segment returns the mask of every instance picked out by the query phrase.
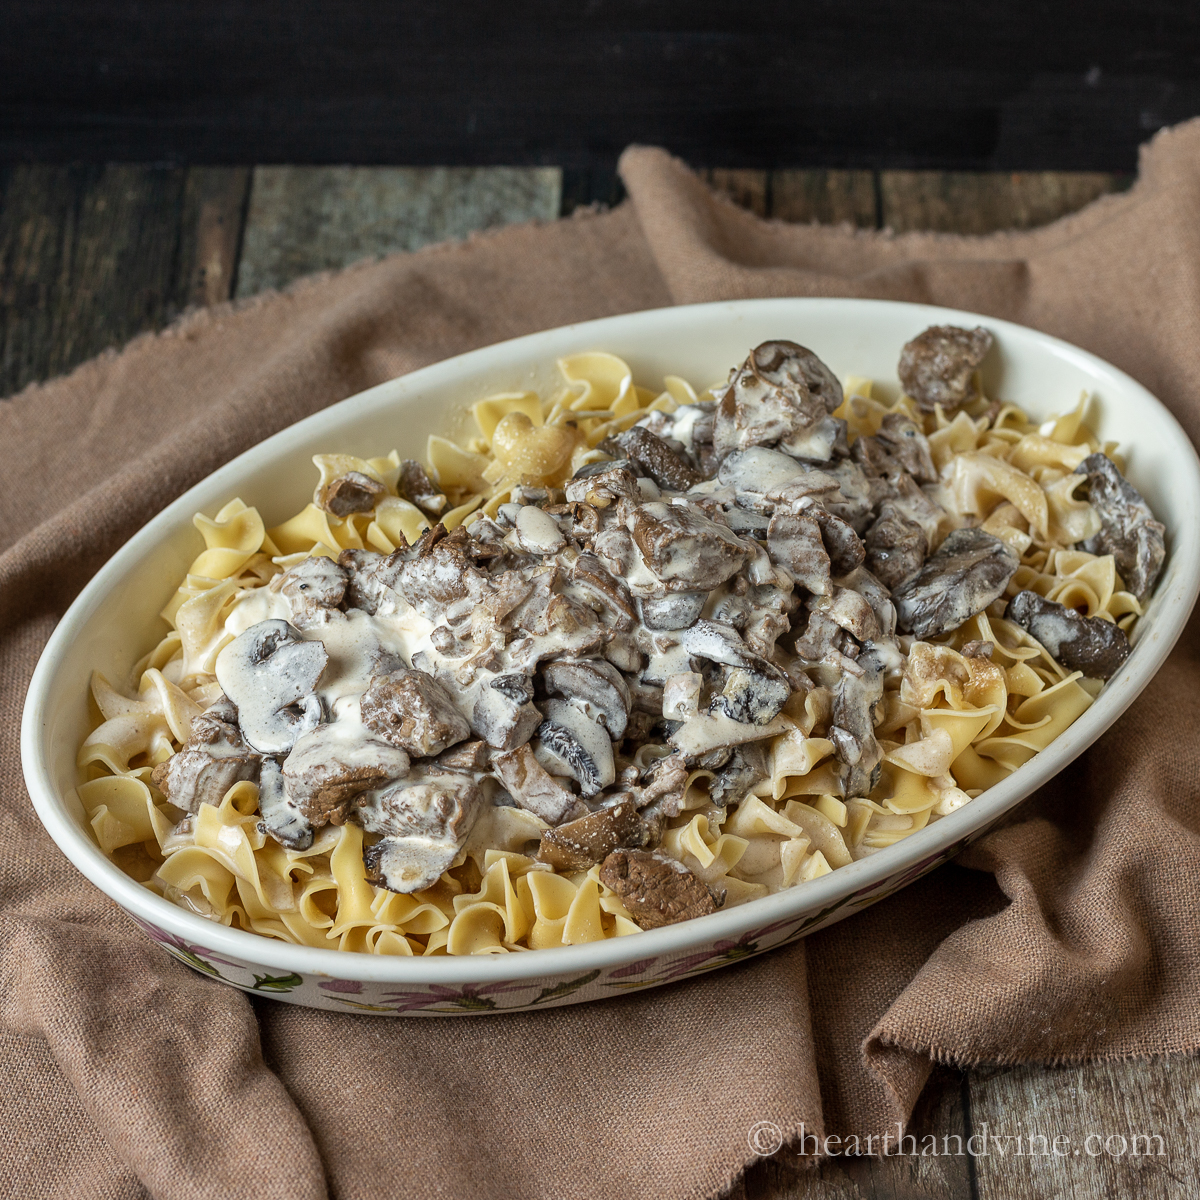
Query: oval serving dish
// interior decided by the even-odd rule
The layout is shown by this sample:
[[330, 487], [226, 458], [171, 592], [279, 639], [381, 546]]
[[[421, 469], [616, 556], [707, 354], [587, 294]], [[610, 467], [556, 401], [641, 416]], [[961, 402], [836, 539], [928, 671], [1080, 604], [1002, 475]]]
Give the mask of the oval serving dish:
[[[1109, 727], [1150, 682], [1184, 628], [1200, 587], [1200, 461], [1186, 435], [1164, 406], [1134, 380], [1091, 354], [1049, 336], [999, 320], [941, 308], [871, 300], [782, 299], [718, 303], [630, 314], [548, 331], [471, 352], [375, 387], [299, 422], [236, 458], [171, 504], [127, 543], [88, 584], [56, 628], [35, 671], [25, 705], [21, 742], [25, 779], [40, 819], [69, 860], [171, 954], [215, 980], [317, 1008], [387, 1014], [434, 1015], [514, 1011], [594, 1000], [693, 976], [797, 939], [882, 899], [946, 861], [1074, 759]], [[986, 394], [1019, 403], [1035, 418], [1072, 409], [1082, 390], [1094, 396], [1088, 420], [1101, 438], [1119, 441], [1129, 476], [1167, 528], [1168, 564], [1137, 630], [1134, 651], [1092, 706], [1047, 748], [979, 798], [894, 845], [807, 883], [726, 911], [631, 936], [565, 948], [469, 957], [391, 957], [306, 948], [211, 923], [147, 891], [107, 859], [93, 840], [75, 791], [77, 747], [89, 731], [88, 680], [93, 669], [119, 679], [157, 639], [159, 612], [197, 552], [194, 512], [213, 513], [235, 495], [259, 509], [268, 526], [299, 510], [311, 497], [313, 453], [418, 454], [429, 432], [455, 436], [465, 427], [467, 405], [491, 393], [553, 387], [557, 357], [592, 349], [614, 352], [630, 364], [635, 380], [654, 385], [666, 374], [681, 374], [700, 387], [720, 381], [758, 342], [788, 338], [812, 348], [841, 378], [852, 372], [896, 390], [896, 366], [902, 344], [933, 324], [984, 325], [997, 337], [984, 374]]]

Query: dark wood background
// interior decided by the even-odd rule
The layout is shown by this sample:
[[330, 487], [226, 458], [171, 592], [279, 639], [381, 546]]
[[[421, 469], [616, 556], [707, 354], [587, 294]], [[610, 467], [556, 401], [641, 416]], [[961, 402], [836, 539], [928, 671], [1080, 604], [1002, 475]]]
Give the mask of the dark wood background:
[[[1130, 171], [1138, 145], [1160, 126], [1200, 113], [1200, 4], [1175, 0], [992, 0], [810, 0], [792, 3], [703, 0], [539, 0], [521, 3], [347, 0], [5, 0], [0, 10], [0, 162], [42, 162], [540, 164], [604, 172], [629, 141], [661, 143], [698, 166], [743, 167], [815, 166]], [[586, 180], [572, 184], [591, 195], [599, 189]]]

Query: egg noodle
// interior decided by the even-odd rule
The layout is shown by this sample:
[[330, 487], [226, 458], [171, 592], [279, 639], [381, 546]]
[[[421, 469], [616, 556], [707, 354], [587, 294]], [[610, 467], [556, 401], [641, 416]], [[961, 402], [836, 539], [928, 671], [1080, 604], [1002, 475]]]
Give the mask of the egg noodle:
[[[372, 885], [363, 870], [364, 831], [352, 821], [319, 829], [309, 849], [288, 850], [259, 827], [257, 784], [241, 781], [186, 821], [151, 783], [151, 772], [187, 741], [192, 720], [222, 695], [214, 673], [217, 654], [232, 639], [224, 624], [234, 604], [303, 558], [365, 548], [387, 554], [416, 541], [431, 520], [396, 491], [402, 460], [395, 451], [383, 458], [316, 455], [321, 487], [349, 470], [367, 476], [388, 490], [372, 511], [339, 518], [313, 504], [270, 530], [255, 509], [234, 498], [213, 517], [194, 517], [205, 545], [162, 614], [171, 631], [133, 670], [127, 691], [93, 676], [96, 727], [80, 748], [78, 793], [101, 851], [148, 889], [217, 922], [301, 945], [392, 955], [496, 953], [583, 943], [640, 931], [618, 896], [601, 882], [598, 868], [557, 872], [533, 857], [546, 823], [522, 808], [486, 806], [454, 864], [434, 886], [406, 895]], [[801, 883], [891, 845], [962, 806], [1033, 757], [1086, 710], [1102, 685], [1065, 670], [1023, 628], [1002, 618], [1003, 598], [934, 644], [901, 637], [904, 661], [888, 673], [874, 728], [885, 758], [870, 797], [839, 799], [828, 686], [794, 694], [771, 726], [767, 777], [730, 811], [713, 803], [707, 785], [713, 771], [693, 770], [678, 815], [668, 820], [660, 848], [734, 905]], [[837, 416], [847, 422], [850, 439], [877, 432], [887, 413], [902, 412], [924, 428], [941, 481], [936, 496], [949, 516], [941, 535], [962, 524], [982, 525], [1021, 556], [1006, 595], [1027, 589], [1130, 631], [1142, 608], [1124, 586], [1112, 559], [1070, 548], [1095, 534], [1101, 522], [1089, 502], [1075, 497], [1080, 461], [1103, 447], [1085, 423], [1085, 398], [1067, 414], [1036, 425], [1019, 407], [978, 397], [952, 418], [923, 413], [908, 396], [885, 403], [870, 380], [850, 377]], [[636, 385], [622, 359], [596, 351], [559, 360], [563, 387], [549, 398], [530, 392], [489, 396], [471, 409], [479, 432], [463, 445], [430, 436], [426, 456], [427, 474], [448, 499], [447, 530], [496, 513], [521, 482], [560, 485], [584, 465], [604, 458], [594, 447], [656, 410], [668, 414], [698, 397], [684, 379], [669, 376], [660, 392]], [[649, 744], [638, 749], [639, 766], [670, 753], [671, 746]], [[960, 652], [969, 642], [993, 645], [992, 657]]]

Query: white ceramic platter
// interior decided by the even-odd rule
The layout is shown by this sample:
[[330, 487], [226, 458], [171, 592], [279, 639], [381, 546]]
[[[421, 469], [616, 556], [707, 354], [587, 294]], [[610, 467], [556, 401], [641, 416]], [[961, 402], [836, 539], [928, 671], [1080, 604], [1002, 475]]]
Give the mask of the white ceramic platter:
[[[870, 300], [782, 299], [709, 304], [630, 314], [539, 333], [462, 355], [376, 387], [299, 422], [238, 457], [176, 500], [131, 539], [88, 584], [57, 627], [35, 671], [25, 706], [21, 745], [26, 781], [38, 815], [68, 858], [172, 954], [217, 980], [296, 1003], [329, 1009], [397, 1014], [486, 1013], [581, 1002], [663, 983], [722, 966], [803, 936], [877, 901], [945, 861], [1063, 768], [1108, 728], [1149, 683], [1180, 634], [1200, 588], [1200, 464], [1187, 437], [1168, 411], [1136, 381], [1087, 352], [1018, 325], [946, 309]], [[492, 392], [558, 387], [557, 357], [591, 349], [610, 351], [629, 361], [636, 381], [653, 388], [668, 374], [682, 375], [699, 388], [721, 380], [757, 343], [774, 338], [792, 339], [814, 350], [840, 377], [862, 374], [894, 388], [902, 344], [932, 324], [985, 325], [997, 338], [984, 375], [987, 393], [1042, 417], [1072, 409], [1083, 390], [1095, 397], [1089, 418], [1102, 438], [1120, 442], [1129, 476], [1167, 527], [1168, 562], [1129, 658], [1092, 707], [1045, 750], [980, 798], [885, 850], [785, 892], [702, 918], [624, 938], [560, 949], [465, 957], [385, 957], [300, 947], [211, 923], [148, 892], [110, 863], [92, 840], [76, 796], [76, 749], [89, 731], [88, 682], [93, 669], [120, 680], [165, 631], [157, 616], [201, 546], [191, 518], [198, 510], [212, 515], [235, 495], [259, 509], [269, 527], [306, 505], [314, 484], [314, 452], [422, 456], [427, 433], [463, 434], [466, 406]]]

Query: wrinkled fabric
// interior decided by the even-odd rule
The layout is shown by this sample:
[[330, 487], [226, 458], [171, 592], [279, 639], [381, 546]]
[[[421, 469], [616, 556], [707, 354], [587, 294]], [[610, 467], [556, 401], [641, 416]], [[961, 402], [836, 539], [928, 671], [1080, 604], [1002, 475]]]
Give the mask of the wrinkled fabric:
[[1, 1176], [19, 1196], [196, 1197], [717, 1195], [751, 1162], [749, 1127], [770, 1120], [784, 1133], [876, 1134], [907, 1119], [934, 1062], [1050, 1062], [1195, 1050], [1200, 1044], [1199, 753], [1189, 724], [1200, 679], [1195, 620], [1150, 688], [1090, 751], [951, 865], [805, 942], [696, 980], [596, 1004], [478, 1019], [388, 1020], [307, 1010], [244, 995], [191, 972], [160, 950], [68, 864], [37, 822], [21, 780], [17, 739], [21, 704], [37, 657], [55, 623], [92, 573], [157, 510], [228, 459], [296, 420], [385, 379], [480, 345], [566, 323], [671, 304], [755, 296], [869, 296], [951, 305], [1027, 324], [1084, 346], [1126, 370], [1162, 398], [1194, 438], [1200, 426], [1200, 122], [1160, 135], [1144, 153], [1138, 185], [1041, 230], [980, 237], [866, 232], [763, 221], [713, 195], [681, 164], [655, 149], [631, 148], [620, 164], [630, 200], [616, 211], [511, 229], [309, 280], [285, 294], [206, 312], [0, 404], [0, 782], [0, 1062]]

